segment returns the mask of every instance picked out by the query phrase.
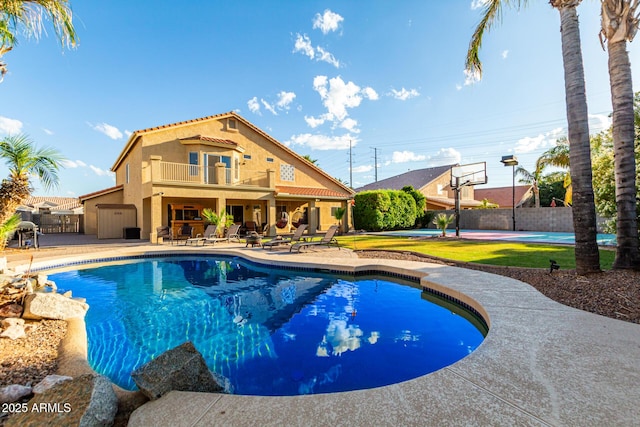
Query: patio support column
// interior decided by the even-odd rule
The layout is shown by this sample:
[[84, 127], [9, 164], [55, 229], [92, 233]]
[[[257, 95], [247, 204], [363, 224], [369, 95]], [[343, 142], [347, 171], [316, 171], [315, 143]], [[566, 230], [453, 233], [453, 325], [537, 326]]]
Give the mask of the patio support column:
[[275, 223], [280, 219], [276, 217], [276, 199], [272, 197], [268, 199], [267, 216], [266, 220], [269, 225], [267, 235], [270, 236], [276, 236], [276, 228]]
[[150, 235], [150, 243], [158, 243], [157, 231], [157, 227], [162, 226], [162, 205], [163, 193], [153, 193], [151, 197], [151, 216], [150, 220], [151, 224]]
[[268, 169], [267, 172], [268, 188], [273, 189], [275, 189], [275, 170], [272, 169]]
[[214, 182], [218, 185], [225, 185], [227, 184], [226, 179], [226, 173], [225, 169], [226, 165], [220, 162], [215, 164], [215, 176], [216, 182]]
[[157, 155], [150, 155], [150, 167], [151, 165], [150, 171], [151, 171], [149, 179], [153, 183], [162, 182], [162, 175], [161, 164], [162, 157]]
[[318, 211], [316, 207], [316, 199], [311, 199], [308, 203], [308, 212], [309, 234], [315, 234], [317, 230], [318, 224]]

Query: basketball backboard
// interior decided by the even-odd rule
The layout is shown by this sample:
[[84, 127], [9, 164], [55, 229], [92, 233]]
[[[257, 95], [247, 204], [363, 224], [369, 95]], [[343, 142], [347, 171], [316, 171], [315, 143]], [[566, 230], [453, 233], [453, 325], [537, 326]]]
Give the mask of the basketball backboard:
[[451, 169], [451, 186], [453, 189], [465, 186], [485, 184], [487, 183], [486, 167], [486, 162], [479, 162], [470, 164], [454, 166]]

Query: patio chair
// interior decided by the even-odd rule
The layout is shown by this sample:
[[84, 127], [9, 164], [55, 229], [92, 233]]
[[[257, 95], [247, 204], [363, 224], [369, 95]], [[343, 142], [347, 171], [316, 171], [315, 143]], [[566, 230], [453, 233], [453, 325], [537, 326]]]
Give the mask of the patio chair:
[[257, 230], [257, 226], [256, 222], [252, 221], [248, 221], [246, 222], [245, 223], [244, 230], [244, 234], [246, 235], [250, 235], [252, 231], [253, 232], [256, 232]]
[[240, 237], [238, 233], [240, 226], [239, 224], [233, 224], [228, 229], [225, 237], [216, 237], [215, 235], [203, 238], [202, 240], [203, 246], [208, 243], [216, 244], [215, 243], [224, 241], [229, 242], [233, 239], [235, 239], [240, 243]]
[[298, 242], [301, 240], [303, 232], [307, 229], [307, 224], [301, 224], [295, 231], [291, 238], [279, 238], [277, 237], [269, 241], [262, 244], [263, 248], [267, 248], [271, 249], [275, 246], [286, 244], [290, 244]]
[[179, 229], [179, 231], [177, 235], [173, 237], [172, 242], [174, 241], [178, 242], [179, 241], [184, 240], [186, 245], [188, 238], [189, 240], [192, 236], [193, 227], [189, 225], [185, 224]]
[[195, 237], [188, 238], [185, 244], [193, 244], [198, 245], [198, 243], [202, 242], [207, 238], [213, 238], [217, 237], [217, 225], [208, 225], [203, 234], [198, 233]]
[[172, 242], [173, 237], [169, 226], [161, 226], [156, 228], [156, 232], [157, 236], [156, 244], [159, 244], [159, 238]]
[[339, 225], [332, 225], [327, 231], [321, 240], [317, 241], [304, 241], [298, 242], [294, 244], [289, 248], [291, 253], [295, 248], [299, 253], [302, 248], [304, 248], [311, 246], [327, 246], [334, 245], [340, 248], [335, 236], [339, 228]]

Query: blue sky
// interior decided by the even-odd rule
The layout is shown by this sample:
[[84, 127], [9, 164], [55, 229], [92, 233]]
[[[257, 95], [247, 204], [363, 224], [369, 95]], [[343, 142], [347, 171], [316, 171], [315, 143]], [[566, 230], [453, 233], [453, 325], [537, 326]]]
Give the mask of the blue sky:
[[[532, 2], [523, 10], [506, 9], [502, 21], [486, 36], [481, 53], [484, 73], [482, 80], [471, 84], [464, 74], [464, 60], [470, 37], [481, 15], [477, 0], [435, 1], [278, 1], [196, 2], [111, 0], [107, 2], [71, 0], [80, 43], [76, 49], [63, 51], [51, 33], [37, 40], [21, 38], [18, 46], [3, 58], [10, 70], [0, 88], [0, 136], [26, 132], [39, 146], [55, 147], [68, 159], [57, 190], [47, 193], [37, 186], [35, 193], [75, 197], [115, 185], [110, 169], [132, 131], [227, 112], [233, 110], [303, 156], [309, 154], [328, 173], [349, 183], [349, 143], [352, 147], [354, 188], [374, 181], [374, 147], [378, 155], [378, 180], [412, 170], [453, 163], [487, 162], [488, 187], [511, 185], [511, 170], [500, 163], [501, 155], [515, 154], [525, 168], [532, 169], [536, 158], [567, 132], [559, 13], [545, 2]], [[600, 26], [599, 1], [585, 0], [579, 7], [591, 134], [607, 126], [611, 107], [606, 55], [597, 39]], [[640, 52], [636, 41], [629, 44], [634, 81], [639, 80]], [[0, 164], [0, 177], [7, 176], [7, 168]]]

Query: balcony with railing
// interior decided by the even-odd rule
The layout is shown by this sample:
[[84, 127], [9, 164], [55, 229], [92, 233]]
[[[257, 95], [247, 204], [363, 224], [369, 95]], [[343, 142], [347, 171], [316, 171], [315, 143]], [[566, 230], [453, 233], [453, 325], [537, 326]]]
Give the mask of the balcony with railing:
[[[183, 183], [209, 185], [236, 186], [265, 187], [269, 187], [269, 175], [267, 170], [254, 170], [242, 168], [236, 170], [227, 167], [215, 166], [205, 167], [198, 165], [159, 161], [157, 164], [160, 171], [159, 175], [152, 172], [153, 181], [157, 183]], [[156, 167], [154, 163], [152, 167]]]

